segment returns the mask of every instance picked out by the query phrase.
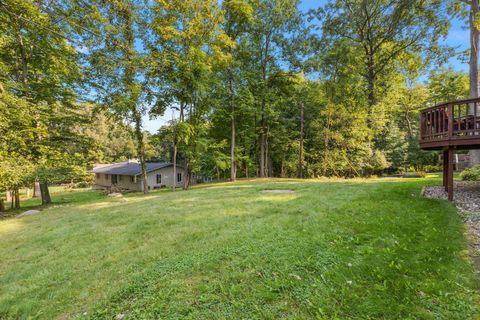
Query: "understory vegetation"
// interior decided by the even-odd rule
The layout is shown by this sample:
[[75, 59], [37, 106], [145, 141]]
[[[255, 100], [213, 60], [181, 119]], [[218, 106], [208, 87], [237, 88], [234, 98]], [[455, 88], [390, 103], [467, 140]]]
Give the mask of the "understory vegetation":
[[470, 168], [468, 168], [461, 172], [460, 177], [462, 180], [467, 181], [480, 181], [480, 165], [475, 166]]
[[[440, 179], [430, 176], [425, 179], [404, 179], [256, 180], [198, 186], [187, 192], [153, 191], [148, 195], [135, 193], [116, 198], [106, 197], [92, 191], [67, 193], [81, 201], [48, 208], [37, 215], [0, 221], [0, 319], [32, 318], [39, 319], [65, 318], [110, 319], [123, 316], [127, 319], [220, 319], [257, 318], [268, 319], [291, 318], [344, 319], [473, 319], [479, 316], [478, 282], [469, 261], [463, 225], [450, 202], [421, 198], [420, 191], [425, 184], [438, 184]], [[263, 190], [293, 190], [289, 193], [270, 193]], [[55, 194], [54, 203], [66, 195]]]

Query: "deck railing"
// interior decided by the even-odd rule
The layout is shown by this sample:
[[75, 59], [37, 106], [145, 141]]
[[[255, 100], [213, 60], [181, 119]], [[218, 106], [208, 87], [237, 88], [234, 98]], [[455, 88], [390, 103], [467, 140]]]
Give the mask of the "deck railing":
[[421, 133], [420, 144], [424, 147], [435, 147], [461, 145], [465, 146], [476, 143], [480, 140], [480, 98], [450, 102], [434, 106], [421, 111]]

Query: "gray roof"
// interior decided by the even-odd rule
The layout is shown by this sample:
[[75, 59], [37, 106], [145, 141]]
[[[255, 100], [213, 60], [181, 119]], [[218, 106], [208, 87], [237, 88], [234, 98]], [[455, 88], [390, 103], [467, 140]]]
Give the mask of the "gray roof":
[[[96, 165], [92, 170], [93, 173], [99, 173], [119, 175], [135, 176], [141, 174], [141, 168], [139, 163], [133, 162], [121, 162], [123, 163], [118, 163], [102, 165]], [[168, 167], [173, 165], [169, 162], [160, 162], [156, 163], [146, 163], [146, 171], [149, 172], [163, 168]]]

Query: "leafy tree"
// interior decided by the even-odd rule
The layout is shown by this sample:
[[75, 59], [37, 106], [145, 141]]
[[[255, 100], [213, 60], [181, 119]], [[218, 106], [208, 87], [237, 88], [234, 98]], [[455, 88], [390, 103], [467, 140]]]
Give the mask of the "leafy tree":
[[163, 113], [167, 105], [178, 108], [179, 114], [179, 122], [183, 126], [181, 131], [187, 135], [181, 138], [185, 143], [182, 150], [185, 161], [185, 170], [184, 189], [188, 188], [193, 167], [194, 167], [197, 138], [202, 125], [204, 115], [208, 112], [209, 106], [205, 103], [206, 95], [210, 86], [214, 69], [225, 65], [229, 59], [223, 48], [232, 45], [231, 41], [221, 29], [221, 25], [223, 17], [216, 1], [159, 1], [154, 1], [150, 25], [152, 37], [149, 43], [150, 65], [149, 76], [156, 86], [154, 95], [156, 99], [153, 113], [157, 115]]
[[[88, 75], [91, 80], [89, 84], [93, 90], [91, 92], [94, 96], [113, 112], [127, 121], [133, 123], [136, 146], [136, 152], [139, 159], [143, 180], [143, 192], [148, 193], [148, 184], [147, 180], [144, 135], [142, 128], [142, 117], [147, 111], [147, 99], [144, 69], [144, 58], [140, 43], [143, 38], [140, 32], [140, 16], [138, 3], [132, 0], [122, 0], [120, 1], [92, 1], [93, 12], [89, 15], [95, 24], [97, 31], [84, 31], [82, 35], [92, 40], [85, 41], [88, 46]], [[97, 36], [101, 32], [101, 37]]]
[[374, 107], [379, 100], [389, 89], [389, 79], [395, 70], [395, 62], [403, 54], [407, 52], [423, 53], [424, 58], [432, 62], [434, 57], [439, 58], [451, 52], [445, 48], [440, 48], [439, 40], [447, 35], [450, 25], [448, 13], [448, 2], [435, 0], [410, 1], [404, 0], [386, 1], [388, 0], [374, 1], [357, 0], [351, 1], [332, 0], [324, 7], [311, 13], [322, 22], [322, 41], [331, 46], [346, 42], [349, 49], [353, 48], [358, 56], [357, 67], [353, 69], [362, 77], [365, 87], [368, 104], [368, 114], [373, 117]]
[[288, 33], [295, 30], [299, 26], [300, 18], [300, 14], [298, 10], [298, 1], [294, 0], [263, 0], [255, 3], [254, 10], [254, 18], [255, 24], [251, 33], [251, 38], [253, 50], [252, 54], [254, 69], [259, 70], [255, 75], [252, 85], [258, 89], [254, 91], [259, 98], [258, 104], [260, 108], [259, 132], [260, 141], [259, 158], [259, 176], [264, 177], [269, 175], [268, 166], [268, 144], [269, 128], [268, 123], [271, 110], [271, 102], [274, 98], [272, 94], [272, 89], [271, 85], [277, 76], [282, 76], [277, 72], [282, 46]]
[[[0, 67], [3, 71], [0, 81], [5, 89], [2, 100], [12, 118], [21, 121], [9, 123], [14, 125], [7, 130], [23, 130], [19, 137], [26, 137], [22, 143], [18, 143], [17, 139], [5, 140], [6, 148], [11, 152], [9, 158], [18, 156], [34, 164], [45, 162], [53, 168], [61, 164], [52, 160], [57, 153], [65, 152], [79, 137], [71, 133], [70, 124], [82, 121], [76, 112], [78, 105], [74, 104], [76, 98], [74, 88], [79, 78], [78, 57], [76, 50], [68, 39], [68, 33], [65, 26], [49, 15], [52, 5], [52, 1], [25, 1], [10, 0], [1, 2], [0, 27], [1, 34]], [[25, 108], [11, 109], [13, 103], [17, 103]], [[46, 181], [40, 181], [44, 188], [48, 188]], [[17, 141], [16, 145], [11, 143]]]
[[240, 80], [242, 65], [241, 55], [243, 52], [248, 30], [252, 27], [253, 21], [253, 7], [246, 1], [240, 0], [228, 0], [221, 3], [224, 10], [225, 20], [223, 27], [225, 34], [234, 42], [235, 47], [229, 45], [226, 49], [231, 58], [228, 62], [224, 75], [228, 93], [227, 103], [230, 109], [231, 136], [230, 139], [230, 180], [235, 182], [237, 175], [237, 168], [235, 152], [236, 144], [236, 130], [235, 111], [237, 107], [237, 98], [236, 85]]

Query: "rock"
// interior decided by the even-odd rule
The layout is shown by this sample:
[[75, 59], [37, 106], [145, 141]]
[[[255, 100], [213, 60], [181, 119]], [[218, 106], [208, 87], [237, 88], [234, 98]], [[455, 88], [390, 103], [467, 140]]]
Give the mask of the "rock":
[[17, 214], [17, 218], [23, 217], [24, 216], [35, 215], [40, 213], [42, 211], [36, 210], [29, 210], [27, 211], [26, 211], [18, 215]]
[[109, 197], [120, 197], [123, 195], [121, 193], [117, 193], [116, 192], [108, 194]]
[[125, 314], [117, 314], [115, 318], [117, 320], [123, 320], [125, 318]]

